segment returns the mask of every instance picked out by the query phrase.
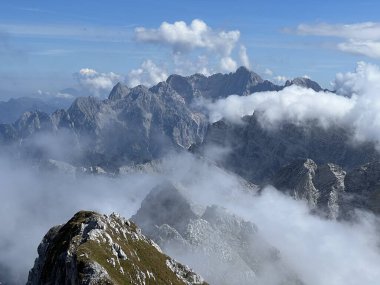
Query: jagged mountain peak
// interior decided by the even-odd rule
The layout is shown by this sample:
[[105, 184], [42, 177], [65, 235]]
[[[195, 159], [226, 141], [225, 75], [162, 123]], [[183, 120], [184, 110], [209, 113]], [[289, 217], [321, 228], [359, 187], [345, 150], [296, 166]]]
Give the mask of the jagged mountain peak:
[[287, 80], [285, 84], [285, 87], [292, 86], [290, 85], [295, 85], [301, 87], [312, 89], [317, 92], [319, 92], [323, 90], [321, 86], [316, 82], [306, 77], [298, 77], [291, 80]]
[[235, 74], [235, 76], [242, 78], [246, 78], [253, 82], [262, 83], [264, 80], [256, 73], [250, 70], [246, 67], [244, 66], [240, 66], [236, 71], [234, 74]]
[[126, 96], [127, 96], [130, 90], [130, 89], [127, 85], [123, 84], [120, 82], [118, 82], [113, 88], [110, 93], [108, 99], [111, 100], [116, 100], [121, 99]]

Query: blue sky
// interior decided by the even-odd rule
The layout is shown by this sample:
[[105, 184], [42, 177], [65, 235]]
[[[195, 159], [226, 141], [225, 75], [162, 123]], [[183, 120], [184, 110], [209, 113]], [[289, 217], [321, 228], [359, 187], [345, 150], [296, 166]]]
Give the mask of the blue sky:
[[[194, 19], [200, 19], [216, 34], [222, 31], [240, 31], [240, 36], [234, 49], [228, 56], [239, 64], [237, 53], [241, 46], [246, 47], [251, 69], [272, 80], [276, 77], [289, 78], [306, 75], [326, 86], [334, 79], [336, 73], [353, 70], [358, 60], [379, 64], [377, 26], [373, 29], [375, 34], [362, 39], [356, 34], [342, 32], [341, 25], [346, 24], [354, 25], [365, 22], [379, 23], [380, 1], [237, 1], [204, 1], [200, 0], [186, 1], [86, 1], [27, 1], [1, 1], [0, 9], [0, 98], [23, 95], [27, 96], [39, 90], [52, 92], [78, 84], [78, 71], [86, 67], [108, 76], [112, 72], [123, 78], [132, 70], [137, 70], [143, 62], [149, 60], [169, 74], [175, 71], [190, 71], [189, 65], [181, 65], [173, 60], [173, 48], [167, 41], [158, 39], [137, 42], [135, 28], [142, 27], [149, 29], [158, 29], [162, 22], [172, 23], [183, 20], [189, 26]], [[207, 58], [209, 71], [219, 71], [218, 66], [219, 58], [213, 54], [221, 49], [196, 48], [190, 50], [184, 49], [184, 56], [180, 59], [192, 61], [196, 57]], [[357, 38], [375, 45], [374, 51], [355, 52], [358, 47]], [[299, 29], [300, 24], [308, 25], [306, 32]], [[323, 22], [330, 27], [319, 27]]]

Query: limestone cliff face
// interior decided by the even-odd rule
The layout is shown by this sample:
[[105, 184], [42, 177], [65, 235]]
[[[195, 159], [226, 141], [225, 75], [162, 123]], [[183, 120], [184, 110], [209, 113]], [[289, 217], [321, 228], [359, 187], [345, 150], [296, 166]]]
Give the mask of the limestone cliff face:
[[94, 212], [82, 212], [77, 213], [73, 218], [64, 225], [54, 227], [46, 234], [38, 248], [38, 257], [29, 274], [27, 285], [56, 284], [186, 284], [206, 284], [200, 276], [195, 273], [188, 267], [180, 264], [163, 253], [155, 243], [144, 236], [135, 224], [115, 214], [108, 216], [98, 214]]
[[319, 166], [311, 159], [304, 160], [297, 160], [282, 168], [273, 178], [273, 185], [280, 190], [290, 193], [294, 198], [306, 200], [311, 208], [311, 209], [320, 211], [324, 215], [326, 215], [330, 218], [334, 219], [338, 217], [340, 213], [340, 209], [343, 199], [344, 192], [345, 190], [344, 181], [346, 173], [341, 167], [330, 163]]
[[318, 165], [311, 159], [300, 159], [293, 162], [280, 169], [272, 178], [272, 182], [275, 187], [280, 190], [288, 193], [297, 199], [301, 199], [306, 200], [311, 208], [320, 214], [333, 219], [338, 218], [352, 218], [355, 209], [365, 210], [376, 214], [380, 214], [380, 162], [375, 162], [367, 163], [351, 170], [345, 171], [340, 166], [330, 163]]

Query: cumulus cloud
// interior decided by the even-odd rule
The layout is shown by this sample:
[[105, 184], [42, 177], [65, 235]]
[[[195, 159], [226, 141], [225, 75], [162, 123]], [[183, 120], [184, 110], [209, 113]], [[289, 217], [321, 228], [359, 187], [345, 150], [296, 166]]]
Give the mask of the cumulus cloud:
[[222, 57], [220, 61], [220, 67], [222, 71], [228, 72], [235, 71], [237, 68], [237, 63], [230, 57]]
[[363, 23], [347, 24], [345, 25], [341, 24], [333, 25], [324, 23], [315, 25], [308, 25], [302, 24], [297, 27], [296, 31], [302, 35], [311, 35], [333, 37], [342, 38], [347, 41], [337, 44], [337, 48], [342, 51], [366, 56], [374, 58], [380, 58], [380, 23], [370, 22], [365, 22]]
[[179, 53], [188, 52], [197, 48], [203, 48], [220, 53], [224, 56], [228, 56], [238, 41], [240, 36], [240, 32], [236, 30], [232, 31], [223, 31], [217, 32], [212, 30], [206, 23], [198, 19], [194, 19], [189, 26], [183, 21], [174, 22], [173, 24], [165, 22], [162, 23], [158, 29], [149, 29], [142, 27], [135, 28], [135, 35], [137, 40], [141, 42], [155, 43], [169, 46], [173, 51], [175, 53]]
[[[241, 33], [237, 30], [225, 31], [224, 30], [218, 31], [211, 28], [203, 21], [199, 19], [194, 19], [189, 25], [183, 21], [179, 21], [172, 23], [164, 22], [157, 28], [150, 29], [143, 27], [139, 27], [135, 29], [135, 40], [141, 43], [155, 44], [168, 47], [172, 52], [172, 56], [177, 58], [177, 64], [186, 60], [178, 60], [179, 57], [189, 57], [193, 59], [190, 54], [195, 53], [204, 56], [205, 54], [219, 62], [218, 70], [230, 72], [236, 69], [237, 65], [236, 61], [232, 56], [234, 50], [239, 43]], [[238, 52], [239, 60], [242, 65], [249, 67], [249, 60], [247, 51], [244, 45], [240, 45]], [[207, 66], [197, 69], [205, 71], [210, 69]]]
[[168, 75], [165, 70], [157, 66], [152, 60], [147, 60], [142, 63], [140, 67], [136, 69], [132, 69], [127, 76], [127, 80], [128, 86], [133, 87], [140, 85], [151, 86], [163, 81], [167, 79]]
[[380, 101], [379, 97], [380, 83], [380, 68], [375, 65], [362, 62], [359, 62], [355, 71], [346, 73], [337, 74], [334, 84], [337, 94], [329, 92], [316, 92], [311, 89], [306, 89], [296, 86], [291, 86], [277, 92], [265, 92], [257, 93], [247, 96], [238, 96], [234, 95], [212, 102], [205, 103], [210, 113], [210, 119], [212, 122], [225, 118], [234, 122], [241, 122], [240, 118], [245, 115], [250, 115], [256, 112], [262, 113], [262, 122], [264, 126], [274, 127], [285, 120], [298, 124], [301, 124], [309, 120], [315, 120], [325, 127], [335, 124], [339, 124], [354, 129], [355, 139], [359, 141], [370, 140], [380, 144]]
[[78, 72], [73, 75], [79, 85], [83, 90], [87, 92], [91, 95], [99, 97], [103, 97], [108, 95], [114, 85], [118, 82], [123, 80], [122, 76], [113, 72], [105, 73], [100, 73], [93, 69], [89, 68], [83, 68]]

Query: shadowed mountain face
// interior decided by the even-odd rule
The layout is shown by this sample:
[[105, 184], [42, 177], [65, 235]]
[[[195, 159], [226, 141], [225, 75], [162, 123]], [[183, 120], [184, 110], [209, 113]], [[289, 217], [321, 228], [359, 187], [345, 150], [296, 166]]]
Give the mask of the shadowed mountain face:
[[345, 169], [351, 169], [367, 162], [379, 160], [380, 156], [372, 143], [353, 144], [350, 131], [342, 127], [332, 126], [326, 129], [313, 122], [309, 122], [302, 125], [297, 125], [285, 122], [275, 129], [264, 128], [260, 123], [260, 113], [243, 118], [243, 124], [234, 124], [223, 121], [216, 122], [210, 126], [202, 146], [192, 148], [201, 152], [209, 146], [221, 147], [230, 150], [220, 162], [224, 167], [240, 175], [250, 181], [258, 184], [269, 182], [272, 176], [282, 167], [297, 159], [312, 159], [319, 164], [332, 163], [340, 165]]
[[270, 81], [264, 80], [257, 74], [248, 70], [246, 67], [240, 67], [235, 73], [225, 74], [218, 73], [207, 77], [200, 74], [196, 74], [188, 77], [184, 77], [177, 75], [171, 75], [166, 81], [174, 90], [180, 94], [189, 102], [195, 97], [201, 97], [209, 99], [215, 99], [224, 98], [231, 94], [242, 95], [248, 95], [255, 92], [266, 91], [277, 91], [282, 89], [282, 87], [274, 84]]
[[[93, 97], [83, 97], [76, 99], [69, 109], [56, 111], [51, 116], [42, 112], [28, 112], [12, 125], [1, 125], [0, 141], [4, 143], [18, 143], [25, 153], [50, 156], [50, 158], [63, 159], [50, 154], [43, 154], [43, 148], [38, 149], [38, 143], [36, 138], [42, 135], [56, 137], [60, 136], [72, 142], [70, 146], [74, 152], [83, 153], [78, 157], [65, 157], [72, 163], [80, 164], [103, 165], [110, 168], [130, 162], [145, 162], [159, 157], [168, 151], [179, 148], [188, 148], [191, 144], [202, 141], [207, 125], [206, 117], [201, 113], [190, 110], [183, 98], [174, 91], [165, 83], [160, 83], [153, 91], [141, 85], [130, 90], [124, 86], [118, 84], [111, 93], [110, 99], [102, 101]], [[61, 147], [67, 147], [67, 143]]]

